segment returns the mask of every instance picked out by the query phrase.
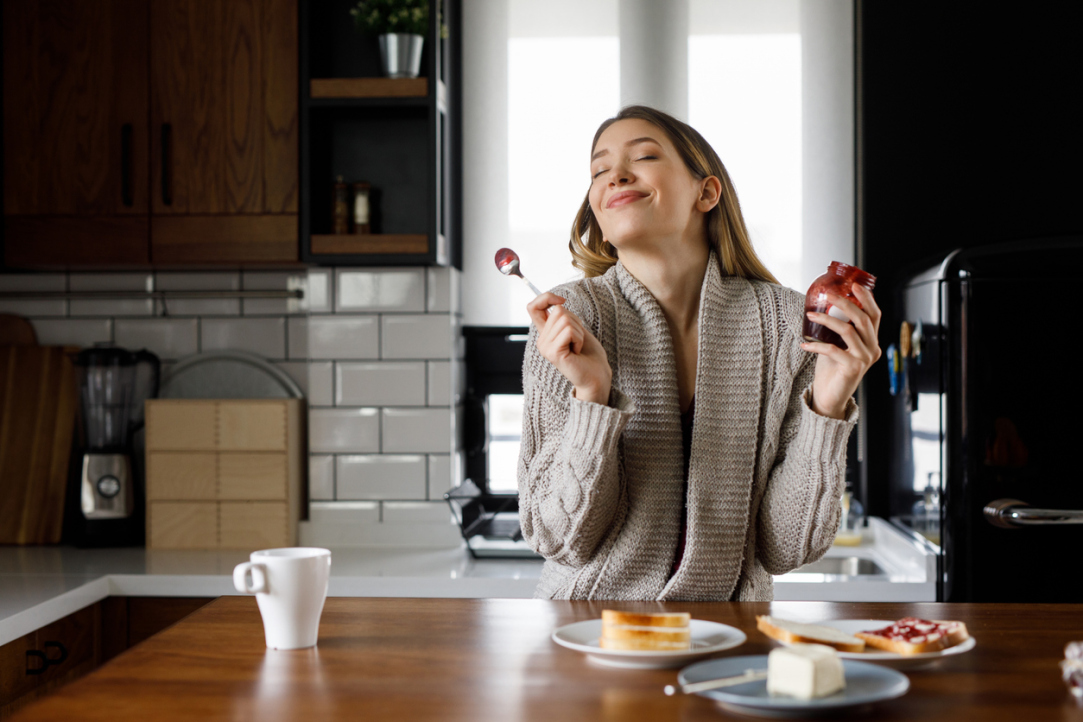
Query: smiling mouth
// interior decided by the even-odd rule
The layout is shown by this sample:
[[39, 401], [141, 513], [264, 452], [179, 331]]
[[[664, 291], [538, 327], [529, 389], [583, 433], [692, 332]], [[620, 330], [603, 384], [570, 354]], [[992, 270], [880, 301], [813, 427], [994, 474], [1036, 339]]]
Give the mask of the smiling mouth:
[[606, 209], [628, 204], [647, 197], [646, 194], [632, 191], [626, 191], [621, 193], [620, 193], [610, 199], [606, 206]]

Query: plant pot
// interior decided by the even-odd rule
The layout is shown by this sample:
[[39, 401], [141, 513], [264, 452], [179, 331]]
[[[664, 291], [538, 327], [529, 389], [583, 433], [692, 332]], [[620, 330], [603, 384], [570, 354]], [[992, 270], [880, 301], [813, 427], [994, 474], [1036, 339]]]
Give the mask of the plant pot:
[[419, 75], [424, 36], [416, 34], [392, 33], [379, 35], [379, 41], [382, 64], [385, 76], [392, 78], [415, 78]]

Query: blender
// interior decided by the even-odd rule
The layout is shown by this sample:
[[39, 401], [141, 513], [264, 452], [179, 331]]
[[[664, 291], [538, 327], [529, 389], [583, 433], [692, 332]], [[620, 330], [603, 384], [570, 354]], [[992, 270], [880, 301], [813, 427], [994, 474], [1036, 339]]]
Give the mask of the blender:
[[72, 475], [66, 507], [66, 539], [80, 546], [112, 546], [141, 544], [144, 538], [145, 501], [143, 497], [143, 463], [132, 442], [137, 440], [136, 432], [142, 426], [142, 401], [157, 394], [159, 366], [158, 357], [146, 351], [134, 353], [118, 347], [98, 346], [80, 351], [75, 360], [79, 378], [82, 439], [79, 451], [73, 456]]

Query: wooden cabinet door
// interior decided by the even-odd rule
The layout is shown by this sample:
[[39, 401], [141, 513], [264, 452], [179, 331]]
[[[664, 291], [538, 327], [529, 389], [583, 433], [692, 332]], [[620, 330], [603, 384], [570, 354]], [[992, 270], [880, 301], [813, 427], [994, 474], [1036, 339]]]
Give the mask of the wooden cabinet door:
[[151, 4], [151, 257], [154, 263], [296, 261], [298, 257], [298, 89], [297, 0], [154, 0]]
[[147, 0], [3, 0], [4, 109], [3, 113], [5, 262], [11, 267], [144, 263], [148, 262], [148, 95]]

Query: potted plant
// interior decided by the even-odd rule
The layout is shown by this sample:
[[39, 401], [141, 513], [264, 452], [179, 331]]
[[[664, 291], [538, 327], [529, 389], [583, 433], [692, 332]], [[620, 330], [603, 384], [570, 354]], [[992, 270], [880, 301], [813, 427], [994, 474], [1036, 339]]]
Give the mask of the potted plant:
[[416, 78], [419, 74], [424, 37], [428, 29], [429, 0], [359, 0], [350, 11], [358, 30], [364, 33], [378, 36], [383, 69], [386, 76], [392, 78]]

